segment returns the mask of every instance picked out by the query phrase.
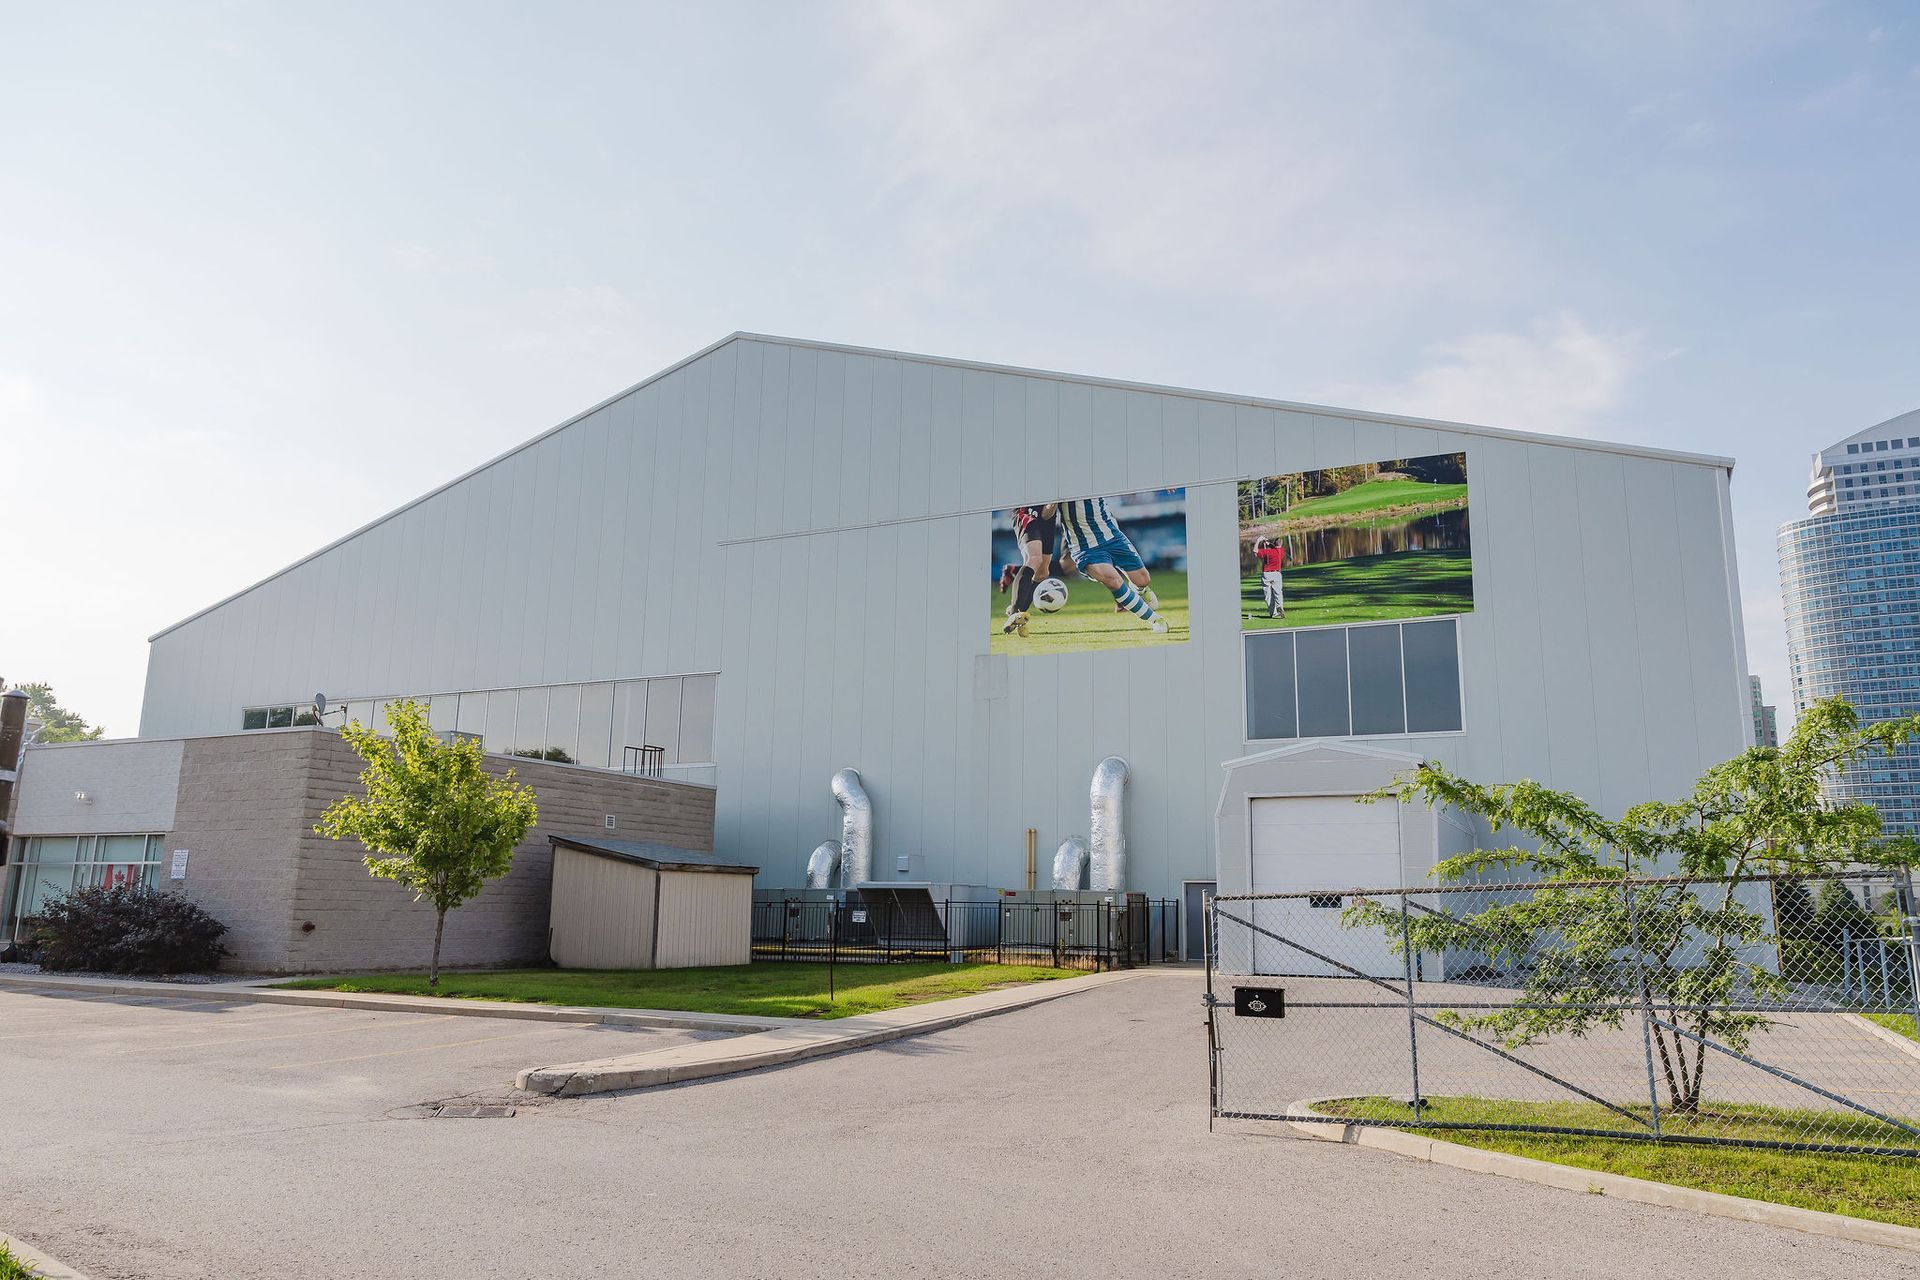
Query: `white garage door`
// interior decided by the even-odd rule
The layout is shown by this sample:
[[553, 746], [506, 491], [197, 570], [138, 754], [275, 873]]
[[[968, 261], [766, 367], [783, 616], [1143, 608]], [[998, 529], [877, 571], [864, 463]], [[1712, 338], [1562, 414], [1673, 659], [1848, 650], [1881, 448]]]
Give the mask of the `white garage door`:
[[[1403, 882], [1398, 806], [1390, 803], [1362, 805], [1350, 797], [1289, 797], [1252, 800], [1250, 853], [1252, 890], [1257, 894], [1326, 891], [1323, 897], [1256, 903], [1253, 916], [1255, 923], [1328, 958], [1375, 976], [1398, 977], [1404, 972], [1402, 962], [1375, 928], [1342, 928], [1341, 916], [1351, 899], [1339, 895], [1342, 890], [1399, 886]], [[1256, 934], [1253, 954], [1256, 973], [1308, 975], [1345, 974], [1349, 971], [1297, 948]]]

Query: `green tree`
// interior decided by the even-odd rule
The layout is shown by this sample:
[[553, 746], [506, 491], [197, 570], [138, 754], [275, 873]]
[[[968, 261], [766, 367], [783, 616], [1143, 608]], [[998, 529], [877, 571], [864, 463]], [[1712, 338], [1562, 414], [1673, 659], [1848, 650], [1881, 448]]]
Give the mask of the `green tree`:
[[[1768, 1020], [1735, 1007], [1738, 995], [1784, 996], [1786, 980], [1753, 959], [1779, 940], [1752, 894], [1739, 891], [1759, 874], [1831, 874], [1851, 867], [1911, 867], [1920, 855], [1913, 841], [1882, 839], [1877, 812], [1868, 804], [1828, 804], [1819, 793], [1822, 779], [1875, 751], [1891, 752], [1920, 732], [1920, 716], [1862, 726], [1850, 705], [1834, 698], [1814, 705], [1780, 748], [1757, 747], [1705, 771], [1685, 801], [1643, 803], [1611, 821], [1577, 797], [1530, 781], [1486, 786], [1468, 781], [1433, 763], [1404, 774], [1373, 798], [1446, 806], [1527, 838], [1529, 844], [1467, 853], [1435, 867], [1441, 880], [1500, 879], [1519, 870], [1530, 886], [1476, 912], [1409, 917], [1381, 902], [1362, 900], [1346, 910], [1345, 924], [1378, 927], [1397, 946], [1403, 927], [1414, 950], [1479, 952], [1495, 962], [1514, 961], [1525, 971], [1522, 999], [1500, 1010], [1446, 1016], [1458, 1029], [1489, 1032], [1511, 1049], [1559, 1034], [1580, 1036], [1597, 1027], [1619, 1028], [1630, 1007], [1653, 1013], [1652, 1034], [1672, 1111], [1698, 1111], [1708, 1039], [1743, 1051]], [[1718, 885], [1618, 884], [1638, 871], [1724, 880]]]
[[1819, 895], [1814, 924], [1815, 934], [1832, 947], [1838, 947], [1848, 935], [1857, 940], [1874, 935], [1877, 931], [1876, 920], [1841, 880], [1835, 879], [1824, 884]]
[[42, 722], [36, 741], [53, 743], [96, 740], [104, 735], [102, 727], [89, 725], [81, 716], [60, 706], [50, 685], [44, 682], [32, 682], [10, 686], [0, 680], [0, 688], [8, 688], [28, 694], [28, 719]]
[[514, 849], [538, 820], [533, 789], [516, 781], [513, 769], [497, 779], [483, 769], [481, 745], [473, 739], [438, 740], [429, 728], [425, 703], [400, 699], [386, 708], [391, 738], [372, 727], [349, 722], [341, 735], [367, 764], [359, 778], [366, 794], [342, 797], [323, 814], [315, 832], [336, 839], [356, 839], [370, 851], [364, 860], [371, 874], [401, 883], [433, 906], [437, 914], [428, 986], [437, 987], [445, 914], [476, 895], [488, 881], [508, 871]]

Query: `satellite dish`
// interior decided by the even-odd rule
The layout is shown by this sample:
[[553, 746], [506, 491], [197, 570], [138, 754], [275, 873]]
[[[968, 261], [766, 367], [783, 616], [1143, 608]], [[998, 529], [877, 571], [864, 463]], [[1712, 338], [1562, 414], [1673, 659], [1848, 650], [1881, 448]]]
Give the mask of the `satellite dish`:
[[327, 708], [327, 699], [325, 693], [316, 693], [313, 700], [313, 705], [315, 710], [316, 716], [324, 716]]

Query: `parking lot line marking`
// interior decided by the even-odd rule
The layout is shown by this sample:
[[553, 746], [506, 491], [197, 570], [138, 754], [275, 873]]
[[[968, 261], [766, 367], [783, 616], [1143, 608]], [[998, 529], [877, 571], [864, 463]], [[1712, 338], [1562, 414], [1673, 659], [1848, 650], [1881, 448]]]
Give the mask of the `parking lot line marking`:
[[431, 1020], [434, 1015], [422, 1015], [403, 1022], [366, 1022], [343, 1027], [330, 1027], [262, 1036], [240, 1037], [223, 1040], [196, 1040], [170, 1045], [163, 1044], [141, 1047], [103, 1056], [126, 1056], [137, 1053], [149, 1053], [196, 1049], [207, 1047], [324, 1035], [348, 1034], [357, 1031], [374, 1031], [411, 1026]]
[[274, 1065], [268, 1069], [279, 1070], [353, 1062], [376, 1058], [434, 1051], [440, 1049], [466, 1046], [500, 1040], [555, 1033], [579, 1028], [544, 1027], [534, 1030], [449, 1042], [335, 1058]]

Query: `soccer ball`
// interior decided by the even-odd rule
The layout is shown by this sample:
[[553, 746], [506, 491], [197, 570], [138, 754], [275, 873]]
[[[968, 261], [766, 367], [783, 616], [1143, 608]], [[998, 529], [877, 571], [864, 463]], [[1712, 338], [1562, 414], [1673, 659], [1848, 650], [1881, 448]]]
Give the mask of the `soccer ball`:
[[1033, 597], [1033, 608], [1041, 612], [1050, 613], [1057, 612], [1067, 603], [1068, 595], [1067, 587], [1060, 579], [1050, 577], [1036, 584]]

